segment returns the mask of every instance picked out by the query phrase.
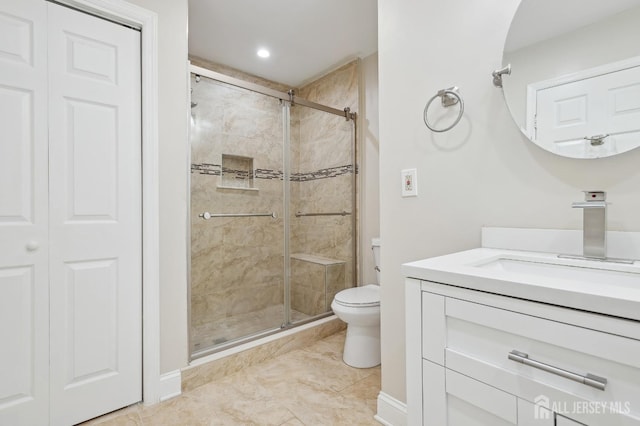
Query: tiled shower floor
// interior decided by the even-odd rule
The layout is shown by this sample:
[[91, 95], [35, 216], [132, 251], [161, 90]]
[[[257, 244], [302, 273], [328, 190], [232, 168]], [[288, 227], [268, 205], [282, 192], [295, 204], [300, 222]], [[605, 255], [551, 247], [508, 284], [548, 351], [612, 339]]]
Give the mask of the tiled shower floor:
[[[192, 352], [195, 352], [236, 339], [259, 332], [280, 327], [283, 322], [284, 316], [284, 305], [275, 305], [255, 312], [240, 314], [224, 318], [211, 323], [207, 323], [193, 326], [191, 332], [191, 338]], [[307, 315], [292, 309], [292, 321], [295, 322], [310, 318]]]

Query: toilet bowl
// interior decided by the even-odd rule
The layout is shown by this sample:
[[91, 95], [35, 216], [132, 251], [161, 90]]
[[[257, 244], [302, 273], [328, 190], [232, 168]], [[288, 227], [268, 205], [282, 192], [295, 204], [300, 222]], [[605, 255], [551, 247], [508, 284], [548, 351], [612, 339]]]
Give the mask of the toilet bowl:
[[374, 284], [342, 290], [335, 296], [331, 306], [336, 316], [347, 323], [347, 333], [343, 353], [343, 359], [345, 363], [353, 367], [362, 368], [370, 368], [380, 364], [380, 305], [379, 286]]
[[[331, 305], [332, 310], [338, 318], [347, 323], [347, 331], [343, 353], [343, 360], [348, 365], [359, 368], [368, 368], [380, 365], [380, 287], [376, 284], [370, 284], [362, 286], [346, 289], [336, 294]], [[374, 239], [372, 243], [377, 273], [379, 273], [378, 263], [379, 259], [379, 239]]]

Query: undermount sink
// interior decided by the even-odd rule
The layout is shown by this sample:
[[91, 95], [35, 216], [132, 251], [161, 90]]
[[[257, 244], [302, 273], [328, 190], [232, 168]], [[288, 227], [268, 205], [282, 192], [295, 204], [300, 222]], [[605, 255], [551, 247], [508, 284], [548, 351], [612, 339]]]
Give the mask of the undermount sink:
[[526, 274], [532, 276], [557, 279], [564, 279], [586, 283], [599, 284], [614, 284], [622, 286], [640, 287], [640, 274], [636, 271], [625, 271], [623, 266], [604, 264], [593, 265], [593, 261], [584, 260], [580, 261], [566, 262], [561, 259], [553, 261], [530, 258], [531, 259], [506, 256], [492, 259], [484, 262], [471, 265], [489, 271], [499, 271], [509, 273]]
[[553, 253], [487, 248], [478, 248], [403, 264], [403, 271], [406, 277], [447, 285], [527, 300], [539, 302], [640, 321], [640, 261], [636, 261], [632, 264], [625, 264], [594, 260], [559, 257], [557, 253]]
[[[440, 286], [448, 286], [446, 291], [459, 292], [474, 290], [481, 297], [490, 297], [485, 295], [496, 295], [633, 320], [640, 321], [640, 232], [607, 232], [607, 259], [594, 259], [578, 257], [583, 253], [583, 232], [576, 230], [554, 230], [498, 228], [482, 228], [482, 247], [409, 262], [402, 265], [402, 272], [407, 279], [423, 281], [425, 289]], [[619, 263], [627, 258], [632, 263]]]

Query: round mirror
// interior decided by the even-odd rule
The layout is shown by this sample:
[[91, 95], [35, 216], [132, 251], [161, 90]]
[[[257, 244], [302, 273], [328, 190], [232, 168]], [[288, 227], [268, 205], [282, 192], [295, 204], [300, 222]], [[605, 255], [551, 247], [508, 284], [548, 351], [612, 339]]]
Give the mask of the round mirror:
[[511, 24], [503, 52], [503, 66], [511, 64], [511, 75], [502, 75], [504, 96], [515, 122], [527, 137], [542, 148], [562, 156], [577, 158], [599, 158], [622, 153], [640, 146], [640, 0], [522, 0]]

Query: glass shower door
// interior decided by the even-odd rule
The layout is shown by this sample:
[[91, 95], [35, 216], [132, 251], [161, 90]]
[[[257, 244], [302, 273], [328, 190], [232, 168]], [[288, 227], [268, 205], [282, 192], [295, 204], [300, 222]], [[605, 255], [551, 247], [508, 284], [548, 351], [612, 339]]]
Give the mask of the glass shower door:
[[293, 97], [290, 93], [279, 92], [235, 79], [195, 66], [193, 70], [212, 77], [192, 75], [190, 217], [191, 221], [190, 280], [190, 349], [192, 359], [331, 314], [331, 303], [335, 294], [345, 288], [354, 286], [357, 279], [356, 261], [355, 132], [354, 116], [336, 109]]
[[266, 330], [277, 329], [285, 322], [284, 301], [284, 256], [283, 107], [278, 99], [192, 74], [191, 163], [191, 352], [193, 357]]
[[290, 258], [290, 294], [291, 322], [295, 323], [330, 312], [334, 295], [342, 289], [354, 286], [356, 278], [355, 261], [355, 172], [354, 168], [355, 148], [354, 120], [297, 104], [291, 108], [290, 143], [291, 147], [290, 230], [289, 244]]

